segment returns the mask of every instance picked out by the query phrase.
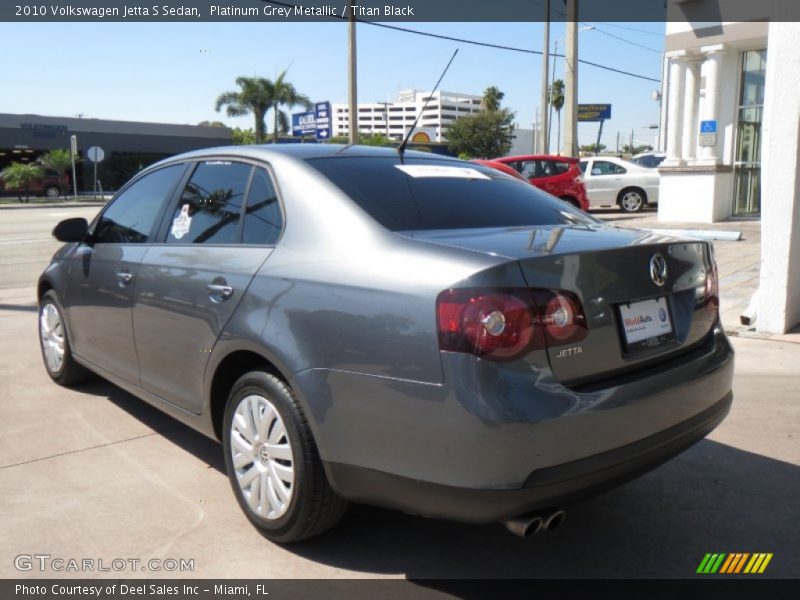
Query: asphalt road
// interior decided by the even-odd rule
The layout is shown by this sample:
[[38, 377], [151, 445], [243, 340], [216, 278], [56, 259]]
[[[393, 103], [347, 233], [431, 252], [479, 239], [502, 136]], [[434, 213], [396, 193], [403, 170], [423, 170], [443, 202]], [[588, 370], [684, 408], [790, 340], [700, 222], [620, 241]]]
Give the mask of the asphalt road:
[[[600, 497], [568, 508], [567, 520], [560, 529], [525, 540], [515, 538], [498, 525], [477, 526], [420, 518], [377, 508], [353, 506], [341, 524], [322, 537], [285, 548], [268, 542], [249, 525], [237, 506], [225, 476], [221, 448], [121, 390], [98, 379], [71, 390], [53, 385], [42, 368], [37, 339], [33, 284], [56, 245], [46, 238], [57, 218], [91, 214], [91, 209], [0, 211], [0, 495], [0, 577], [86, 576], [94, 573], [20, 572], [13, 565], [19, 554], [48, 554], [54, 557], [84, 559], [194, 559], [194, 571], [180, 574], [185, 577], [329, 578], [351, 577], [434, 578], [598, 577], [691, 578], [706, 552], [772, 552], [774, 557], [763, 577], [797, 577], [800, 573], [800, 524], [797, 506], [800, 489], [800, 400], [796, 367], [800, 362], [800, 344], [734, 338], [737, 353], [736, 398], [731, 415], [708, 439], [640, 479]], [[177, 573], [126, 568], [103, 577], [169, 576]]]

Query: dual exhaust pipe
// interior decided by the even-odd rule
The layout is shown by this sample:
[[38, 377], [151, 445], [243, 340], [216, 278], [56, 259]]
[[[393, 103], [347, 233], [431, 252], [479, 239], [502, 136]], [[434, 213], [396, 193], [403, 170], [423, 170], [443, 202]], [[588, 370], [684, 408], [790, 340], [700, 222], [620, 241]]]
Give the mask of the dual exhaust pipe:
[[543, 511], [525, 514], [505, 521], [504, 524], [508, 531], [519, 537], [525, 538], [530, 537], [542, 531], [555, 529], [563, 523], [566, 517], [565, 510], [554, 508]]

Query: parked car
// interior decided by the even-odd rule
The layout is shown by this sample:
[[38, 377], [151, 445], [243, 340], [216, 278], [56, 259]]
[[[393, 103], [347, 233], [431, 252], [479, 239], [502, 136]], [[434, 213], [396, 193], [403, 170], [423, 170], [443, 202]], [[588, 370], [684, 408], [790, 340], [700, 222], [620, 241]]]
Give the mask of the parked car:
[[647, 168], [657, 168], [663, 161], [666, 157], [666, 153], [658, 152], [647, 152], [632, 156], [631, 162]]
[[306, 144], [206, 149], [173, 157], [147, 168], [121, 189], [91, 223], [75, 217], [58, 223], [53, 235], [64, 243], [38, 281], [39, 333], [45, 368], [55, 383], [72, 386], [92, 371], [221, 443], [232, 490], [247, 518], [270, 539], [288, 543], [320, 533], [339, 521], [349, 500], [468, 522], [503, 522], [520, 536], [558, 525], [565, 515], [559, 507], [633, 478], [687, 448], [716, 427], [730, 408], [733, 353], [718, 319], [717, 273], [709, 243], [613, 227], [488, 167], [429, 154], [368, 147]]
[[[55, 198], [65, 194], [69, 191], [70, 181], [68, 175], [63, 175], [52, 169], [43, 168], [43, 176], [30, 184], [28, 191], [29, 195], [37, 195]], [[0, 194], [5, 195], [15, 195], [24, 194], [26, 190], [6, 184], [1, 172], [0, 173]]]
[[578, 159], [552, 155], [526, 155], [497, 158], [492, 160], [512, 167], [535, 186], [565, 201], [582, 210], [588, 210], [589, 202], [586, 189], [583, 182], [583, 176], [578, 165]]
[[495, 169], [523, 182], [530, 183], [523, 175], [510, 166], [494, 160], [476, 159], [472, 159], [471, 162]]
[[580, 159], [580, 169], [584, 175], [590, 208], [595, 208], [619, 206], [625, 212], [640, 212], [644, 207], [658, 202], [659, 182], [658, 170], [646, 168], [616, 157], [602, 156]]

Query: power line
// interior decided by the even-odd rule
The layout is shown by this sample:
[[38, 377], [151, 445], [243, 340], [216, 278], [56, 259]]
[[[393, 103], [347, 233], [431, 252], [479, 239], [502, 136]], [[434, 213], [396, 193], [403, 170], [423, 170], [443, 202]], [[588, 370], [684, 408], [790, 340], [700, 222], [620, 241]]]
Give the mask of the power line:
[[663, 34], [655, 32], [648, 31], [641, 29], [624, 25], [620, 25], [615, 23], [607, 22], [596, 22], [603, 25], [618, 28], [643, 34], [659, 37], [663, 37]]
[[[477, 46], [541, 56], [544, 52], [540, 51], [471, 40], [421, 31], [404, 27], [356, 19], [356, 21], [363, 24], [412, 34], [427, 37]], [[643, 75], [604, 65], [583, 59], [578, 59], [578, 63], [631, 77], [658, 83], [662, 82], [658, 79]], [[261, 0], [262, 2], [292, 8], [296, 8], [294, 4], [272, 0]], [[549, 55], [561, 58], [566, 58], [563, 54], [551, 54]], [[341, 17], [331, 17], [337, 19]]]
[[595, 31], [599, 33], [613, 38], [630, 45], [635, 46], [660, 55], [662, 51], [627, 39], [616, 35], [606, 31], [600, 28], [595, 25], [593, 27]]
[[[407, 28], [380, 23], [365, 21], [359, 21], [365, 24], [423, 36], [479, 46], [530, 54], [539, 55], [543, 55], [542, 51], [506, 46], [484, 42], [481, 42], [437, 34], [429, 33]], [[632, 77], [655, 82], [660, 83], [659, 79], [611, 67], [583, 59], [578, 59], [579, 63], [605, 70]], [[564, 58], [564, 54], [557, 54], [551, 53], [550, 56], [555, 56], [560, 58]]]

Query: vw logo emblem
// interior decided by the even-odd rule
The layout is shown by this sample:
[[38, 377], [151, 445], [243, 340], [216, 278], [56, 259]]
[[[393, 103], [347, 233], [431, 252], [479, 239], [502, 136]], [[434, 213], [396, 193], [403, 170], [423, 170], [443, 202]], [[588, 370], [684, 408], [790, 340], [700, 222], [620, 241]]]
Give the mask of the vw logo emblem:
[[654, 254], [650, 261], [650, 276], [653, 282], [658, 286], [662, 286], [666, 283], [667, 277], [667, 266], [665, 258], [660, 254]]

